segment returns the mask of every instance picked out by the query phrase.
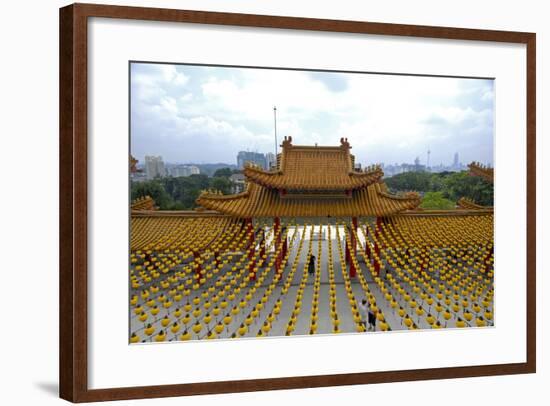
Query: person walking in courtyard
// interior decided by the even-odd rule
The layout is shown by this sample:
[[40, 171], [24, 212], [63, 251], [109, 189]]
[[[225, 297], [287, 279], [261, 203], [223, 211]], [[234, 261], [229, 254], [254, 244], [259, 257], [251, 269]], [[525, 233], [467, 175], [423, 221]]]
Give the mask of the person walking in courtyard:
[[368, 329], [372, 328], [372, 331], [375, 331], [376, 327], [376, 313], [372, 310], [369, 309], [368, 314]]
[[368, 314], [369, 310], [368, 306], [367, 301], [366, 299], [363, 299], [359, 305], [358, 308], [360, 314], [361, 320], [361, 321], [364, 325], [366, 329], [368, 328], [367, 323]]
[[314, 274], [315, 272], [315, 256], [313, 255], [311, 255], [309, 260], [308, 267], [308, 273], [310, 274]]

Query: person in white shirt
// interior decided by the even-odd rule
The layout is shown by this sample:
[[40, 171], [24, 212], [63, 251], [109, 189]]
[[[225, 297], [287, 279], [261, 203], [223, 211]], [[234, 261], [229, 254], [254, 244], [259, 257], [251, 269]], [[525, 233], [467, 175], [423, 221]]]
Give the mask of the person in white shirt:
[[368, 309], [369, 309], [366, 298], [365, 300], [364, 298], [358, 306], [358, 308], [361, 318], [362, 322], [368, 330], [367, 321], [368, 313]]

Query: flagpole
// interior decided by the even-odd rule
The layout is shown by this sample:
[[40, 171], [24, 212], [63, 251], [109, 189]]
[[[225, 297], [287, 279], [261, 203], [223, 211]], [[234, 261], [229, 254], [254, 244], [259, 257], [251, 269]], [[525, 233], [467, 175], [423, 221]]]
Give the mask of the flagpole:
[[275, 158], [277, 155], [277, 150], [278, 146], [277, 137], [277, 118], [276, 113], [277, 109], [275, 105], [273, 108], [274, 114], [274, 127], [275, 145]]

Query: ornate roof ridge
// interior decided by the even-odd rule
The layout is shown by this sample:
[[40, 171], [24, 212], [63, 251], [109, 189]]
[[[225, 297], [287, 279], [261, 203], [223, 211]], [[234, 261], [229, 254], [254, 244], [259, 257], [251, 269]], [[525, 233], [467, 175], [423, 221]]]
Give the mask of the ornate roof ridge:
[[223, 195], [220, 191], [208, 190], [202, 190], [197, 199], [197, 201], [202, 198], [214, 199], [219, 200], [234, 200], [246, 197], [250, 196], [249, 195], [249, 193], [248, 186], [246, 191], [240, 193], [227, 195]]
[[379, 173], [381, 178], [384, 174], [384, 173], [380, 165], [370, 165], [372, 166], [365, 167], [365, 169], [361, 171], [353, 170], [349, 172], [349, 175], [357, 176], [361, 177], [362, 176], [368, 176]]
[[152, 197], [148, 195], [144, 196], [138, 197], [132, 201], [130, 206], [131, 210], [157, 210], [156, 203]]
[[469, 164], [468, 167], [470, 169], [470, 173], [473, 175], [482, 177], [484, 179], [489, 182], [493, 183], [494, 179], [494, 168], [474, 161]]
[[390, 193], [385, 183], [378, 183], [378, 194], [390, 199], [397, 200], [418, 200], [419, 205], [421, 200], [419, 193], [412, 191], [406, 192], [400, 195], [396, 194]]
[[473, 210], [478, 210], [489, 209], [493, 207], [491, 206], [486, 206], [473, 202], [475, 201], [466, 197], [461, 197], [457, 202], [457, 206], [462, 209], [466, 209], [470, 210], [475, 209]]
[[249, 171], [253, 171], [259, 173], [267, 175], [280, 175], [284, 172], [283, 171], [279, 169], [271, 170], [266, 170], [262, 168], [262, 167], [251, 162], [246, 162], [244, 165], [243, 172]]
[[379, 191], [378, 194], [387, 198], [394, 200], [421, 200], [420, 195], [416, 192], [408, 192], [402, 195], [398, 195], [387, 192], [381, 191]]

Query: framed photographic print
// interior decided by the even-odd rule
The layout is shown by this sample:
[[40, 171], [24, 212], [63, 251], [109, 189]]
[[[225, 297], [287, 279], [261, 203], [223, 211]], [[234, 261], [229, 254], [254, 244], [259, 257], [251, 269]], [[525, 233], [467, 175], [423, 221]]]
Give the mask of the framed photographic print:
[[77, 402], [359, 384], [535, 372], [535, 33], [526, 33], [84, 4], [75, 4], [60, 9], [60, 397]]

